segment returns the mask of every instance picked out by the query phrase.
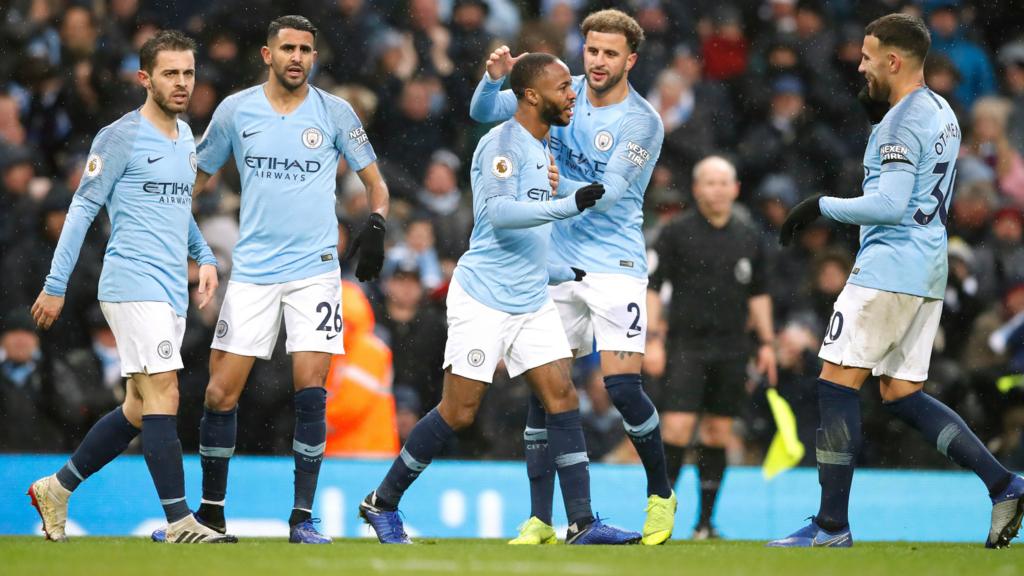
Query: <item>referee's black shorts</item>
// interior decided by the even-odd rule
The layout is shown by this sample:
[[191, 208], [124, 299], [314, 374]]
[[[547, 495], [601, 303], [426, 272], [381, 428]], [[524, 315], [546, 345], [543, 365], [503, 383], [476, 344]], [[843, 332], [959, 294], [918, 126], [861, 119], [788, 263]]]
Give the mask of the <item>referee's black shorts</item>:
[[662, 383], [658, 407], [660, 412], [679, 412], [702, 413], [728, 417], [738, 417], [749, 399], [745, 389], [747, 356], [714, 356], [695, 350], [670, 347], [666, 350], [667, 362], [665, 378]]

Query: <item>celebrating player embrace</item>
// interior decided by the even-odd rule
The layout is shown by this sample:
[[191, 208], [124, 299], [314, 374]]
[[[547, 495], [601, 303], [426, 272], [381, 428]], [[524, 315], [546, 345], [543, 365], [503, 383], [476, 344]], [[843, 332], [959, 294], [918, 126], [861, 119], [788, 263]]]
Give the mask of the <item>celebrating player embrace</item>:
[[[573, 89], [580, 94], [571, 123], [552, 127], [551, 148], [559, 170], [558, 194], [568, 194], [591, 182], [601, 182], [607, 192], [594, 208], [578, 218], [554, 224], [550, 258], [553, 264], [581, 266], [589, 272], [583, 281], [556, 286], [550, 290], [575, 355], [591, 354], [596, 338], [605, 386], [644, 465], [647, 476], [647, 518], [643, 530], [644, 544], [661, 544], [671, 537], [677, 503], [667, 474], [658, 413], [642, 387], [641, 370], [647, 334], [646, 294], [647, 278], [646, 244], [642, 231], [644, 194], [660, 154], [664, 131], [659, 114], [628, 84], [628, 72], [636, 63], [644, 32], [634, 19], [619, 10], [602, 10], [587, 17], [582, 24], [585, 75], [573, 77]], [[542, 431], [547, 427], [542, 404], [532, 397], [524, 437], [531, 494], [531, 515], [514, 544], [538, 544], [552, 540], [551, 509], [555, 472]], [[500, 91], [504, 77], [523, 56], [512, 58], [507, 47], [500, 47], [487, 60], [487, 72], [474, 93], [470, 113], [476, 121], [487, 122], [509, 118], [516, 110], [516, 99], [510, 90]]]

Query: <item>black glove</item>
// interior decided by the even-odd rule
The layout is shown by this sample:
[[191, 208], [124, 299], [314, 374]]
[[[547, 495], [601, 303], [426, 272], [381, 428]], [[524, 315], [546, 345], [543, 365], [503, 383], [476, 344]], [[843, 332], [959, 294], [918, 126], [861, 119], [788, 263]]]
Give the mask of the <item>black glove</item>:
[[382, 268], [384, 257], [384, 242], [386, 230], [384, 217], [375, 212], [370, 214], [367, 225], [353, 238], [343, 259], [348, 261], [358, 249], [360, 253], [355, 275], [363, 283], [377, 278]]
[[587, 208], [593, 207], [598, 200], [602, 198], [605, 192], [603, 184], [597, 183], [591, 183], [577, 190], [575, 196], [576, 206], [581, 213]]
[[797, 232], [821, 216], [819, 201], [822, 195], [818, 194], [808, 198], [799, 203], [791, 209], [786, 219], [781, 227], [779, 239], [782, 246], [788, 246], [795, 236]]
[[867, 113], [872, 125], [880, 123], [890, 107], [888, 101], [880, 101], [870, 98], [866, 84], [858, 94], [857, 98]]
[[575, 277], [574, 281], [578, 282], [582, 280], [586, 276], [586, 272], [583, 270], [575, 267], [571, 267], [571, 270], [575, 273]]

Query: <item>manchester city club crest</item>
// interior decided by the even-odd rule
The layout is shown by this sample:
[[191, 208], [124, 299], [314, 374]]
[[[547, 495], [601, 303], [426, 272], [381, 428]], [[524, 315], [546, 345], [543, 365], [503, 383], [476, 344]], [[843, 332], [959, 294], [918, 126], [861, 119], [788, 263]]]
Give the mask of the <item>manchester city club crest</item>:
[[317, 128], [309, 128], [302, 132], [302, 141], [305, 146], [310, 149], [315, 149], [320, 147], [323, 142], [324, 137], [322, 132]]
[[167, 340], [161, 342], [158, 346], [157, 351], [160, 357], [164, 359], [170, 359], [173, 352], [173, 348], [171, 342]]
[[483, 351], [479, 349], [473, 349], [468, 353], [467, 358], [468, 363], [473, 367], [478, 367], [483, 364], [485, 359], [485, 355]]
[[189, 157], [189, 161], [191, 168], [193, 172], [197, 172], [197, 157], [195, 152], [192, 152]]
[[610, 150], [612, 148], [614, 141], [612, 134], [606, 130], [602, 130], [596, 134], [594, 144], [597, 149], [602, 152]]
[[227, 333], [229, 328], [228, 323], [224, 320], [219, 320], [216, 326], [215, 334], [217, 338], [223, 338]]

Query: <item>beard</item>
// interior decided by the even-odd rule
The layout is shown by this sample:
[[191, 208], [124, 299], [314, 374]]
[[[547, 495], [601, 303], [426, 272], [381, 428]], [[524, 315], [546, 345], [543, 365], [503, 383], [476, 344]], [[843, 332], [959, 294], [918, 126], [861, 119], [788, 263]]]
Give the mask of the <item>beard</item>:
[[564, 108], [561, 107], [549, 101], [545, 101], [540, 113], [540, 117], [542, 121], [549, 125], [560, 126], [564, 126], [568, 125], [568, 121], [563, 120]]
[[598, 94], [604, 94], [619, 84], [623, 79], [626, 72], [624, 67], [617, 75], [613, 75], [610, 70], [603, 86], [596, 86], [590, 79], [590, 73], [587, 74], [587, 85]]
[[285, 65], [279, 72], [276, 67], [272, 66], [272, 72], [282, 86], [291, 91], [296, 90], [305, 84], [308, 78], [308, 71], [304, 69], [301, 77], [297, 80], [293, 80], [287, 76], [288, 72], [288, 65]]
[[187, 110], [190, 98], [186, 99], [183, 105], [180, 106], [171, 101], [170, 94], [164, 94], [154, 88], [152, 92], [154, 102], [158, 105], [163, 112], [169, 116], [183, 113]]

